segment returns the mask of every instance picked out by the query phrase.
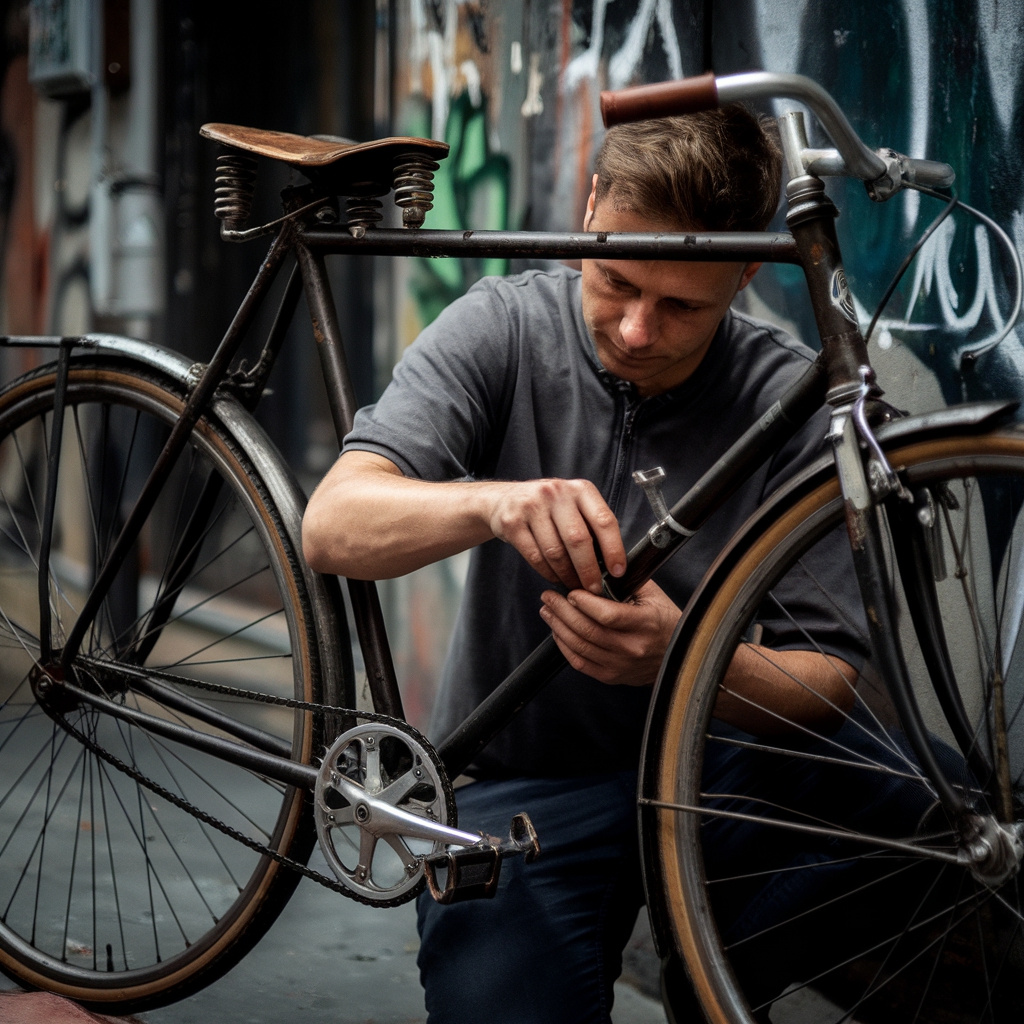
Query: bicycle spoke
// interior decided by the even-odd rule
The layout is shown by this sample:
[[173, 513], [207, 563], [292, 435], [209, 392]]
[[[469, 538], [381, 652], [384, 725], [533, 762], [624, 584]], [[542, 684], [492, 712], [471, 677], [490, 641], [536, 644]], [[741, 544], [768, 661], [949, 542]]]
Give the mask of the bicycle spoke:
[[908, 855], [897, 855], [890, 852], [870, 851], [865, 853], [827, 860], [780, 867], [776, 867], [729, 876], [718, 876], [706, 879], [705, 885], [709, 886], [758, 878], [798, 872], [808, 871], [866, 860], [877, 861], [902, 861], [908, 859]]
[[846, 1013], [837, 1024], [849, 1019], [864, 1002], [872, 995], [895, 977], [913, 961], [909, 961], [880, 985], [872, 987], [887, 965], [901, 942], [909, 932], [931, 893], [942, 876], [946, 866], [942, 866], [936, 874], [931, 884], [919, 902], [900, 935], [890, 947], [881, 963], [877, 968], [866, 992]]
[[85, 790], [86, 767], [88, 762], [86, 757], [83, 764], [76, 820], [79, 826], [75, 829], [71, 866], [69, 873], [68, 890], [63, 931], [63, 937], [61, 945], [62, 957], [66, 962], [68, 929], [71, 911], [72, 896], [74, 885], [78, 846], [81, 830], [82, 812]]
[[[270, 566], [263, 566], [240, 579], [205, 597], [178, 614], [170, 618], [159, 628], [163, 629], [183, 619], [196, 611], [200, 608], [231, 590], [245, 583], [268, 570]], [[220, 638], [215, 643], [228, 639], [270, 617], [283, 611], [282, 607], [249, 623], [225, 637]], [[143, 640], [152, 633], [152, 629], [140, 634], [139, 641]], [[197, 654], [215, 645], [212, 643], [192, 653]], [[175, 661], [175, 665], [181, 663]]]
[[719, 736], [709, 733], [705, 735], [707, 741], [787, 757], [791, 757], [866, 771], [880, 773], [917, 782], [921, 779], [921, 775], [902, 772], [881, 764], [865, 761], [854, 762], [839, 758], [810, 753], [796, 749], [772, 746], [766, 744], [740, 740], [730, 737]]
[[[242, 888], [220, 850], [214, 842], [208, 831], [206, 824], [199, 819], [195, 819], [195, 824], [206, 839], [213, 852], [218, 859], [237, 890], [241, 892]], [[187, 800], [186, 793], [153, 737], [146, 734], [152, 748], [168, 775], [172, 780], [179, 796]]]
[[731, 950], [807, 916], [859, 893], [863, 892], [890, 879], [922, 865], [925, 861], [916, 861], [895, 869], [887, 874], [871, 880], [856, 888], [848, 891], [805, 910], [767, 926], [754, 933], [736, 941], [723, 946], [723, 950]]
[[[923, 989], [913, 1020], [910, 1024], [916, 1024], [931, 988], [931, 983], [945, 948], [949, 933], [949, 925], [947, 922], [947, 929], [943, 934], [941, 942], [933, 960], [928, 980]], [[959, 901], [966, 875], [961, 875], [956, 894], [955, 899]], [[950, 923], [957, 909], [953, 906], [950, 910]]]
[[[201, 782], [209, 788], [214, 794], [235, 811], [268, 841], [271, 834], [256, 822], [233, 801], [223, 793], [207, 778], [158, 738], [153, 736], [153, 742], [159, 746], [170, 756], [177, 760]], [[248, 771], [249, 775], [262, 781], [263, 777]]]
[[[766, 714], [791, 728], [836, 748], [854, 757], [862, 758], [868, 764], [878, 764], [865, 755], [860, 754], [827, 736], [823, 736], [800, 723], [776, 712], [769, 708], [754, 701], [747, 697], [720, 685], [720, 692], [726, 693], [740, 701]], [[919, 776], [919, 781], [928, 786], [929, 790], [933, 791], [929, 781], [923, 776]]]
[[[814, 650], [825, 659], [842, 681], [848, 690], [852, 692], [855, 699], [871, 718], [887, 742], [883, 742], [875, 735], [875, 741], [884, 748], [895, 754], [909, 766], [914, 769], [916, 774], [921, 777], [915, 766], [905, 754], [900, 750], [890, 734], [876, 715], [856, 691], [855, 682], [851, 683], [827, 656], [817, 641], [813, 639], [805, 627], [798, 623], [771, 591], [768, 596], [787, 618], [812, 645]], [[862, 730], [870, 735], [874, 735], [862, 726]]]
[[231, 639], [269, 619], [284, 612], [283, 607], [270, 612], [198, 649], [190, 655], [179, 660], [154, 667], [164, 670], [183, 666], [188, 667], [193, 664], [190, 659], [226, 641]]
[[[96, 771], [100, 786], [101, 803], [104, 822], [104, 833], [107, 838], [107, 848], [110, 867], [114, 900], [121, 946], [124, 969], [128, 971], [127, 948], [125, 940], [124, 929], [112, 843], [105, 789], [103, 783], [103, 778], [106, 773], [104, 764], [97, 757], [96, 762]], [[95, 723], [90, 739], [96, 742]]]
[[[842, 968], [896, 941], [906, 932], [900, 931], [867, 948], [863, 949], [839, 963], [793, 987], [785, 994], [788, 996], [813, 984], [829, 974]], [[938, 913], [914, 926], [915, 930], [923, 927], [944, 914], [951, 908], [947, 907]], [[942, 934], [948, 934], [978, 908], [971, 908], [956, 922], [945, 930]], [[774, 1000], [768, 1000], [760, 1005], [751, 1008], [751, 1012], [756, 1013], [770, 1005]], [[922, 955], [942, 937], [938, 936], [917, 955]], [[954, 912], [965, 900], [951, 905]], [[973, 895], [966, 899], [974, 899]]]
[[712, 808], [641, 798], [638, 802], [644, 805], [704, 816], [717, 817], [750, 822], [756, 824], [828, 838], [839, 839], [901, 852], [958, 865], [957, 855], [939, 849], [917, 846], [909, 842], [855, 832], [809, 825], [775, 818], [764, 818], [754, 815]]

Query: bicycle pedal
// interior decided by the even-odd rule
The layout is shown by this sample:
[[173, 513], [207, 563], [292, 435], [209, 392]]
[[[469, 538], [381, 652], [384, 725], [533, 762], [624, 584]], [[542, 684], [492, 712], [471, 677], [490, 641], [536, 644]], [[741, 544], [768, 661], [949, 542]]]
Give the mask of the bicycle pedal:
[[506, 857], [523, 854], [526, 864], [531, 862], [540, 854], [540, 843], [528, 814], [520, 813], [512, 818], [507, 840], [484, 834], [476, 845], [469, 847], [458, 847], [427, 858], [424, 867], [429, 890], [433, 898], [441, 904], [451, 904], [472, 899], [493, 898], [497, 889], [502, 862]]

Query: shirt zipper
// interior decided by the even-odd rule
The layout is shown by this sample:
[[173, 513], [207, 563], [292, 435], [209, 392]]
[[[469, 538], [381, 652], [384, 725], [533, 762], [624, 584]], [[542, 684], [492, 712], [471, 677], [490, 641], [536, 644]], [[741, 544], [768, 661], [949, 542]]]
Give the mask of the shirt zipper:
[[637, 415], [643, 403], [644, 399], [632, 399], [627, 390], [623, 387], [622, 392], [625, 396], [626, 403], [622, 420], [622, 427], [619, 438], [611, 491], [608, 503], [610, 508], [618, 515], [617, 504], [622, 493], [623, 476], [627, 463], [630, 444]]

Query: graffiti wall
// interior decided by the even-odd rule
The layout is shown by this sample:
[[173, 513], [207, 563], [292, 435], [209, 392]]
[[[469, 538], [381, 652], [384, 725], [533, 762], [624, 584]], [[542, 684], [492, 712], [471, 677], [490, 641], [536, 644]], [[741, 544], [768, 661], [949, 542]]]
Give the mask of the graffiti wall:
[[[1018, 251], [1024, 252], [1024, 0], [837, 0], [828, 4], [797, 0], [490, 0], [398, 0], [393, 29], [393, 123], [396, 131], [448, 140], [453, 152], [439, 174], [435, 206], [426, 223], [437, 228], [579, 228], [601, 133], [599, 90], [698, 74], [711, 65], [719, 75], [755, 69], [808, 74], [834, 94], [867, 144], [948, 161], [957, 171], [956, 195], [995, 221]], [[957, 209], [931, 237], [882, 312], [869, 346], [881, 383], [896, 406], [916, 411], [977, 397], [1024, 397], [1024, 333], [1017, 326], [999, 346], [975, 359], [963, 359], [1002, 332], [1013, 304], [1013, 273], [1004, 242], [989, 226]], [[837, 226], [858, 313], [865, 328], [896, 269], [944, 203], [908, 192], [883, 205], [872, 203], [857, 182], [833, 181], [828, 189], [843, 212]], [[428, 709], [461, 579], [458, 567], [444, 566], [395, 583], [389, 603], [400, 668], [421, 715]], [[520, 269], [497, 262], [424, 261], [397, 269], [389, 294], [391, 335], [377, 355], [385, 372], [422, 327], [481, 275]], [[747, 311], [784, 325], [814, 347], [818, 342], [799, 270], [782, 266], [764, 269], [742, 298]], [[774, 115], [792, 107], [779, 102], [763, 109]], [[828, 144], [814, 126], [811, 144]]]

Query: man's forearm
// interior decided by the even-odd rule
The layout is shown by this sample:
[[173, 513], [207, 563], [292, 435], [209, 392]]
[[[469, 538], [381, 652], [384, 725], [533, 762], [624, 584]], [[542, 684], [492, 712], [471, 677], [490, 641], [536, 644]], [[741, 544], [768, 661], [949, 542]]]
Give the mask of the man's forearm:
[[489, 512], [501, 483], [465, 482], [433, 483], [403, 476], [394, 463], [370, 453], [352, 452], [337, 461], [310, 500], [303, 522], [303, 550], [309, 565], [317, 571], [359, 579], [384, 579], [398, 576], [488, 540], [494, 535], [489, 525]]
[[830, 731], [838, 727], [853, 706], [858, 672], [838, 657], [802, 650], [780, 651], [748, 643], [740, 643], [727, 671], [715, 705], [715, 716], [745, 731], [759, 735], [777, 735], [797, 732], [807, 728]]

